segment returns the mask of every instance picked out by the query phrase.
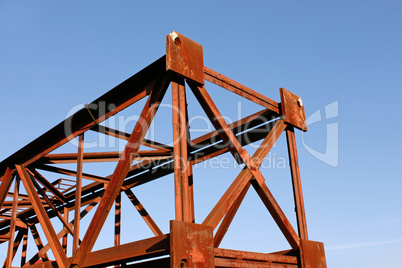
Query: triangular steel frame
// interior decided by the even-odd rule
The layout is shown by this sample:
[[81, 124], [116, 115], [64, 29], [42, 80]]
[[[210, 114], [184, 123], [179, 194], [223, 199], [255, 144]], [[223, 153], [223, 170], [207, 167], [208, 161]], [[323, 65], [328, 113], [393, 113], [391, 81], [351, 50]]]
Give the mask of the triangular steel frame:
[[[307, 130], [303, 103], [299, 97], [285, 89], [280, 88], [281, 102], [276, 102], [203, 65], [202, 46], [177, 32], [172, 32], [167, 37], [167, 54], [59, 124], [0, 163], [0, 243], [8, 243], [8, 254], [3, 267], [10, 268], [17, 249], [22, 245], [21, 267], [105, 267], [110, 265], [127, 267], [326, 267], [323, 243], [308, 240], [294, 129]], [[247, 252], [218, 248], [249, 187], [253, 187], [290, 245], [290, 250], [272, 253]], [[246, 165], [202, 223], [196, 223], [194, 208], [193, 165], [220, 155], [230, 152], [238, 163]], [[286, 132], [297, 221], [297, 232], [293, 227], [270, 191], [260, 170], [262, 162], [283, 132]], [[164, 234], [135, 195], [132, 189], [139, 185], [152, 181], [174, 172], [175, 218], [170, 223], [170, 233]], [[261, 111], [228, 125], [204, 86], [206, 80], [264, 107]], [[152, 231], [155, 237], [120, 245], [121, 195], [124, 192]], [[172, 86], [173, 146], [145, 139], [146, 133], [170, 84]], [[192, 140], [190, 136], [187, 106], [186, 83], [191, 90], [216, 130]], [[132, 132], [127, 133], [100, 125], [104, 121], [143, 98], [147, 98], [139, 119]], [[89, 153], [84, 150], [84, 133], [88, 131], [94, 131], [128, 141], [123, 152]], [[92, 250], [113, 204], [115, 204], [115, 247], [96, 251]], [[114, 173], [106, 177], [81, 172], [84, 164], [92, 162], [117, 162]], [[79, 235], [80, 220], [95, 207], [95, 212], [81, 242]], [[78, 136], [78, 151], [70, 153], [51, 153]], [[41, 174], [40, 170], [70, 176], [73, 180], [63, 179], [51, 181]], [[39, 250], [27, 257], [27, 237], [30, 232]], [[250, 157], [244, 146], [259, 140], [263, 141], [254, 154]], [[64, 163], [77, 163], [77, 171], [70, 170], [57, 166]], [[36, 227], [38, 223], [45, 233], [47, 244], [43, 244]], [[57, 233], [52, 223], [53, 218], [61, 221], [63, 228]], [[67, 253], [67, 237], [73, 238], [71, 257]], [[48, 249], [52, 251], [55, 260], [51, 262], [47, 254]], [[92, 180], [91, 184], [82, 186], [82, 178]], [[19, 186], [24, 186], [27, 195], [21, 193]], [[147, 146], [153, 150], [140, 150], [140, 146]], [[68, 219], [69, 211], [74, 211], [73, 219]], [[114, 108], [101, 110], [101, 106]]]

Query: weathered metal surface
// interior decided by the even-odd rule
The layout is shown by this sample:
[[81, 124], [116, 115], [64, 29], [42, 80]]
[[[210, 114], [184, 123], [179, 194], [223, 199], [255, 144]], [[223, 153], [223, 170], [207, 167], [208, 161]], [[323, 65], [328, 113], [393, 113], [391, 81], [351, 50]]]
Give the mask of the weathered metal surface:
[[308, 239], [308, 235], [307, 228], [303, 198], [301, 182], [300, 173], [298, 162], [296, 143], [295, 135], [293, 127], [288, 127], [286, 131], [289, 159], [289, 163], [291, 171], [292, 182], [294, 198], [296, 214], [297, 218], [298, 230], [299, 235], [301, 239]]
[[215, 253], [216, 265], [218, 266], [219, 261], [223, 259], [242, 260], [249, 261], [254, 261], [265, 262], [269, 264], [279, 263], [283, 265], [297, 265], [298, 261], [296, 256], [290, 256], [282, 254], [276, 253], [262, 253], [243, 251], [233, 250], [227, 249], [215, 248]]
[[[0, 243], [8, 243], [8, 259], [4, 261], [4, 266], [10, 267], [17, 262], [13, 259], [17, 251], [21, 252], [21, 266], [28, 267], [104, 267], [110, 265], [136, 267], [326, 267], [323, 244], [308, 240], [297, 152], [293, 127], [306, 131], [304, 105], [299, 97], [282, 88], [280, 104], [204, 66], [201, 45], [173, 31], [167, 38], [167, 55], [116, 87], [40, 137], [0, 163]], [[289, 243], [291, 250], [272, 253], [262, 253], [220, 249], [219, 246], [243, 200], [250, 190], [251, 184]], [[193, 165], [221, 155], [229, 151], [237, 161], [246, 165], [201, 224], [194, 223]], [[286, 132], [298, 227], [298, 235], [270, 191], [260, 170], [261, 163], [284, 131]], [[170, 224], [170, 234], [164, 234], [131, 189], [174, 172], [176, 217]], [[228, 125], [204, 85], [204, 79], [267, 108]], [[123, 190], [156, 237], [121, 245], [121, 215], [122, 211], [120, 195]], [[172, 84], [173, 136], [172, 146], [144, 138], [145, 134], [155, 115], [169, 84]], [[185, 83], [189, 85], [216, 130], [191, 140], [190, 136]], [[131, 134], [98, 124], [148, 95], [148, 99], [143, 109], [139, 120]], [[83, 134], [89, 130], [123, 140], [127, 143], [124, 152], [84, 152]], [[114, 202], [115, 209], [114, 247], [91, 252]], [[85, 163], [118, 162], [115, 171], [110, 176], [101, 176], [82, 172]], [[76, 136], [80, 136], [78, 152], [51, 153]], [[86, 215], [92, 215], [82, 243], [79, 236], [80, 221]], [[253, 156], [249, 155], [244, 146], [263, 139]], [[38, 249], [32, 254], [27, 248], [29, 230]], [[36, 227], [43, 229], [47, 242], [44, 246]], [[59, 165], [76, 163], [77, 171], [66, 169]], [[21, 193], [16, 182], [20, 177], [23, 183]], [[55, 260], [49, 262], [48, 253], [50, 249]], [[47, 176], [48, 172], [57, 176], [56, 181]], [[147, 146], [153, 150], [138, 150], [142, 146]], [[101, 110], [110, 104], [117, 108]], [[56, 232], [55, 227], [61, 225], [63, 230]], [[81, 179], [92, 180], [83, 185]], [[67, 243], [67, 236], [72, 236], [71, 243]], [[95, 208], [95, 214], [87, 214]], [[48, 171], [41, 175], [38, 170]], [[53, 225], [55, 219], [59, 225]]]
[[204, 67], [204, 72], [206, 80], [224, 88], [230, 91], [265, 107], [278, 114], [279, 114], [279, 104], [275, 101], [237, 82], [225, 76], [206, 67]]
[[167, 46], [166, 53], [166, 69], [175, 73], [198, 84], [203, 85], [204, 83], [204, 75], [203, 52], [202, 45], [201, 45], [190, 39], [174, 31], [165, 37], [167, 42], [166, 45]]
[[198, 268], [196, 267], [210, 268], [215, 267], [214, 262], [213, 230], [212, 227], [204, 225], [197, 224], [180, 221], [170, 221], [170, 245], [171, 267], [185, 267]]
[[281, 102], [282, 112], [284, 121], [289, 124], [303, 131], [307, 131], [306, 117], [305, 114], [304, 104], [301, 98], [293, 93], [283, 88], [280, 88]]
[[191, 222], [195, 220], [192, 218], [194, 207], [191, 200], [192, 192], [191, 194], [192, 189], [190, 184], [189, 175], [189, 165], [190, 167], [188, 149], [188, 126], [187, 117], [186, 100], [184, 80], [179, 78], [178, 80], [172, 82], [172, 109], [173, 115], [172, 115], [174, 150], [174, 163], [175, 185], [175, 210], [176, 220]]
[[152, 121], [157, 111], [168, 86], [168, 84], [165, 76], [162, 76], [155, 86], [148, 99], [140, 116], [141, 120], [137, 122], [131, 136], [117, 165], [111, 179], [106, 188], [103, 196], [92, 221], [87, 230], [82, 243], [75, 253], [71, 263], [81, 265], [87, 255], [92, 249], [107, 217], [112, 205], [120, 191], [132, 163], [133, 159], [138, 151]]
[[301, 258], [302, 264], [300, 265], [304, 268], [325, 268], [327, 267], [326, 262], [324, 246], [323, 242], [319, 242], [307, 240], [301, 240]]

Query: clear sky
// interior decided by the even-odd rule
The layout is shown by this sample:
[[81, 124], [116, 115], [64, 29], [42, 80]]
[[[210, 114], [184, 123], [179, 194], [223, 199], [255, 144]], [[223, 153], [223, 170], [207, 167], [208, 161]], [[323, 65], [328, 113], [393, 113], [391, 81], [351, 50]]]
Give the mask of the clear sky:
[[[279, 102], [279, 88], [284, 87], [303, 98], [310, 124], [308, 133], [296, 132], [308, 227], [310, 239], [325, 242], [328, 267], [401, 267], [402, 241], [402, 180], [398, 169], [401, 165], [401, 118], [402, 52], [402, 5], [400, 1], [146, 1], [22, 1], [0, 0], [0, 73], [1, 105], [0, 160], [5, 158], [64, 119], [72, 108], [90, 102], [161, 56], [165, 54], [165, 36], [174, 30], [185, 35], [203, 45], [205, 65], [238, 81]], [[279, 232], [251, 189], [221, 247], [267, 252], [279, 245], [278, 250], [288, 247], [279, 236], [270, 235]], [[195, 176], [197, 221], [201, 222], [221, 194], [240, 169], [236, 167], [216, 169], [210, 165], [204, 169], [197, 166]], [[284, 145], [283, 136], [279, 141], [269, 167], [263, 171], [268, 184], [290, 218], [294, 222], [292, 212], [289, 182], [289, 171], [281, 166], [280, 161], [288, 162], [286, 152], [279, 148]], [[262, 109], [245, 101], [238, 105], [240, 98], [214, 87], [211, 94], [217, 101], [217, 105], [233, 119], [240, 109], [243, 116]], [[164, 202], [148, 195], [151, 186], [138, 193], [146, 207], [150, 207], [153, 214], [173, 212], [173, 201]], [[201, 109], [189, 111], [193, 116], [202, 115]], [[161, 217], [160, 223], [166, 232], [168, 225]], [[214, 169], [211, 176], [205, 169]], [[164, 187], [174, 187], [165, 181]], [[162, 126], [167, 123], [158, 117]], [[164, 188], [157, 188], [162, 196]], [[151, 187], [159, 187], [156, 182]]]

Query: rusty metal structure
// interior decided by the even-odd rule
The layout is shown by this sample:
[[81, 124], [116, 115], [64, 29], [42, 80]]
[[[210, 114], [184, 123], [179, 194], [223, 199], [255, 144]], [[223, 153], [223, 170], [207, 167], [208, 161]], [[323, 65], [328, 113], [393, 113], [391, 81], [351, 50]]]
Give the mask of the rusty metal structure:
[[[267, 267], [326, 267], [324, 248], [321, 242], [310, 241], [308, 238], [294, 130], [307, 131], [304, 106], [300, 98], [284, 88], [280, 89], [280, 103], [272, 100], [204, 66], [202, 46], [177, 32], [173, 32], [166, 37], [166, 55], [123, 82], [0, 163], [0, 243], [8, 243], [7, 255], [3, 267], [11, 268], [18, 248], [21, 252], [21, 267]], [[255, 190], [289, 244], [289, 249], [280, 252], [264, 253], [224, 249], [219, 246], [241, 203], [251, 186]], [[229, 152], [238, 163], [246, 165], [238, 175], [203, 222], [195, 222], [194, 210], [193, 165], [218, 156]], [[270, 191], [260, 170], [261, 163], [284, 131], [286, 135], [297, 223], [296, 231]], [[174, 174], [175, 219], [170, 220], [170, 233], [163, 233], [135, 195], [135, 187], [158, 179], [168, 174]], [[258, 104], [265, 108], [231, 124], [227, 124], [208, 92], [205, 80]], [[149, 238], [120, 245], [120, 203], [122, 193], [128, 197], [154, 234]], [[170, 84], [172, 93], [173, 146], [146, 139], [145, 135]], [[191, 90], [216, 130], [194, 139], [190, 139], [187, 108], [186, 87]], [[109, 128], [100, 123], [142, 99], [146, 100], [139, 119], [131, 133]], [[123, 152], [84, 152], [84, 132], [93, 131], [121, 139], [127, 142]], [[93, 251], [94, 245], [114, 204], [116, 219], [114, 247]], [[118, 162], [112, 175], [106, 177], [82, 172], [84, 164], [94, 162]], [[68, 153], [54, 153], [55, 150], [74, 138], [78, 138], [78, 150]], [[80, 237], [80, 222], [92, 209], [94, 213], [84, 236]], [[32, 235], [38, 250], [33, 254], [27, 255], [27, 240]], [[254, 154], [250, 155], [243, 147], [257, 141], [262, 142]], [[44, 175], [44, 171], [71, 177], [52, 181]], [[59, 166], [65, 163], [75, 163], [76, 171]], [[72, 254], [67, 254], [67, 238], [72, 239]], [[105, 107], [114, 107], [103, 111], [99, 107], [102, 102]], [[45, 238], [39, 236], [39, 226], [43, 231]], [[69, 212], [74, 212], [74, 219], [68, 219]], [[48, 256], [49, 250], [53, 254], [54, 260]], [[92, 182], [84, 185], [83, 178]]]

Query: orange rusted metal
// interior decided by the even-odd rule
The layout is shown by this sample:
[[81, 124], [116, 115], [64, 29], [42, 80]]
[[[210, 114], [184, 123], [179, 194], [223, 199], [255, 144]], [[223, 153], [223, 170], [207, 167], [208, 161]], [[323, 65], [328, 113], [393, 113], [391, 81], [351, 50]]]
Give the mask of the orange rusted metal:
[[[167, 36], [166, 55], [131, 77], [0, 163], [0, 243], [8, 243], [7, 258], [3, 261], [6, 268], [16, 265], [15, 255], [22, 244], [20, 266], [29, 267], [137, 267], [283, 267], [316, 268], [326, 267], [323, 243], [308, 240], [307, 228], [294, 128], [307, 131], [304, 105], [299, 97], [285, 89], [280, 89], [281, 104], [227, 77], [204, 66], [202, 46], [177, 32], [173, 32]], [[269, 253], [250, 252], [218, 248], [245, 196], [254, 189], [288, 242], [291, 249], [285, 251]], [[204, 220], [200, 223], [195, 222], [193, 171], [191, 166], [229, 152], [235, 160], [246, 165]], [[283, 132], [286, 132], [297, 223], [297, 227], [292, 225], [269, 189], [261, 172], [261, 164]], [[156, 180], [168, 174], [174, 174], [174, 190], [175, 218], [171, 220], [169, 233], [164, 234], [134, 193], [137, 186]], [[262, 110], [228, 125], [208, 92], [205, 80], [262, 106]], [[156, 114], [169, 85], [172, 85], [172, 114], [173, 136], [172, 146], [146, 139], [145, 135]], [[123, 228], [121, 198], [123, 191], [152, 231], [154, 237], [121, 244]], [[190, 137], [186, 92], [192, 91], [216, 130], [194, 139]], [[99, 124], [140, 100], [147, 99], [137, 123], [131, 133], [107, 127]], [[89, 130], [124, 140], [126, 144], [123, 152], [85, 152], [83, 134]], [[113, 204], [115, 209], [114, 247], [93, 251]], [[86, 163], [117, 162], [114, 172], [107, 177], [83, 172]], [[51, 153], [78, 136], [79, 140], [78, 152]], [[261, 140], [261, 144], [252, 156], [246, 151], [245, 146]], [[82, 231], [80, 221], [87, 215], [92, 215], [88, 228]], [[32, 234], [37, 249], [28, 248], [28, 234]], [[64, 168], [62, 164], [76, 164], [76, 170]], [[63, 177], [53, 180], [48, 177], [47, 172]], [[39, 236], [38, 226], [44, 231], [46, 241]], [[140, 150], [140, 146], [147, 146], [148, 150]], [[100, 109], [101, 105], [112, 109]], [[96, 213], [88, 214], [94, 208]], [[80, 238], [80, 231], [86, 234]], [[42, 175], [38, 170], [47, 171]]]
[[303, 131], [307, 131], [307, 127], [305, 113], [304, 105], [301, 98], [293, 93], [283, 88], [280, 88], [281, 101], [282, 111], [284, 121], [290, 125], [295, 127]]
[[183, 77], [199, 84], [204, 85], [204, 73], [203, 54], [203, 50], [201, 45], [186, 37], [174, 31], [166, 37], [167, 42], [166, 61], [166, 70], [171, 71]]

